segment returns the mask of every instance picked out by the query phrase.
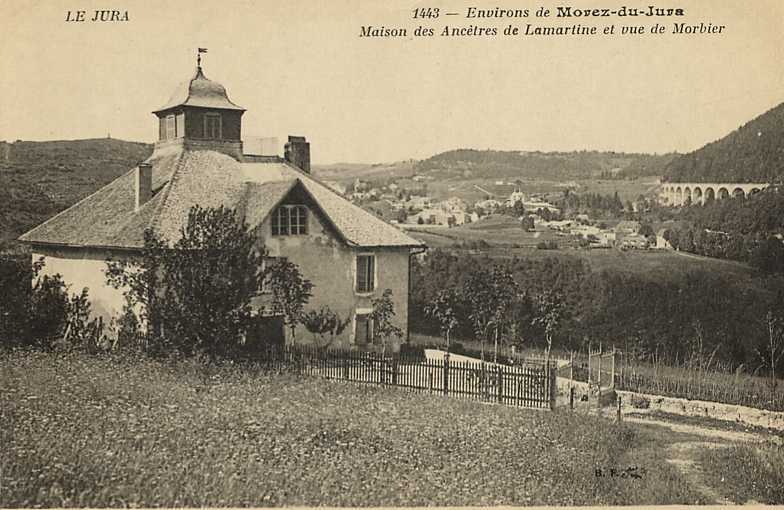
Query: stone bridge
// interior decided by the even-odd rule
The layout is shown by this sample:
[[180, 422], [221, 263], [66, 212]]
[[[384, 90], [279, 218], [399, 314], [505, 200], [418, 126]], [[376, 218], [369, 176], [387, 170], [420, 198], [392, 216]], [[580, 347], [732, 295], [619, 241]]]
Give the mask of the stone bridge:
[[665, 182], [661, 184], [660, 199], [664, 205], [679, 206], [690, 204], [699, 204], [703, 205], [710, 200], [741, 196], [746, 197], [768, 187], [769, 183], [715, 183], [681, 182], [675, 183]]

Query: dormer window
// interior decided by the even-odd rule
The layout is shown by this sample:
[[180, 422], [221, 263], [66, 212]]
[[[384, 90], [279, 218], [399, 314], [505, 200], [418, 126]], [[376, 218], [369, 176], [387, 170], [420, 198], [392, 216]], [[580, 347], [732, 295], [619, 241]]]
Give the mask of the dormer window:
[[206, 113], [204, 116], [204, 138], [209, 139], [222, 139], [222, 119], [220, 113]]
[[300, 205], [281, 205], [273, 212], [272, 219], [272, 236], [307, 235], [307, 207]]

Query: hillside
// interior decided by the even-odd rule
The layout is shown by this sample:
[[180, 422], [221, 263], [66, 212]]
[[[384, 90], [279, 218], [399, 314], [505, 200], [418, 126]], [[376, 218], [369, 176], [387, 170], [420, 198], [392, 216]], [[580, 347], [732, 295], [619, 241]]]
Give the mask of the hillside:
[[674, 159], [667, 167], [664, 174], [666, 179], [671, 182], [780, 182], [784, 171], [784, 104], [781, 104], [752, 120], [726, 136], [697, 150]]
[[0, 246], [14, 239], [27, 230], [78, 201], [132, 168], [151, 154], [153, 145], [106, 138], [84, 140], [39, 142], [19, 141], [12, 143], [0, 142]]
[[313, 165], [313, 171], [316, 176], [321, 179], [346, 183], [352, 182], [356, 179], [366, 180], [370, 180], [394, 178], [407, 178], [412, 176], [414, 172], [414, 160], [391, 163], [361, 164], [362, 163], [338, 163], [327, 165]]
[[415, 166], [416, 172], [428, 174], [435, 178], [504, 178], [564, 180], [575, 179], [610, 178], [622, 178], [631, 177], [656, 176], [661, 175], [666, 165], [675, 157], [671, 154], [657, 155], [590, 151], [568, 152], [540, 152], [458, 149], [439, 154], [419, 162]]

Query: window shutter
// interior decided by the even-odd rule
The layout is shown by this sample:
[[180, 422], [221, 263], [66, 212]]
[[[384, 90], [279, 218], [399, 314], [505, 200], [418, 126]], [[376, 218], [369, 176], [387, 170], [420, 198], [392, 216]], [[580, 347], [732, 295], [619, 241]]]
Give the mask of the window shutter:
[[375, 262], [375, 256], [368, 256], [367, 282], [367, 286], [366, 291], [370, 291], [374, 290], [374, 284], [375, 284], [374, 280], [375, 266], [374, 268]]

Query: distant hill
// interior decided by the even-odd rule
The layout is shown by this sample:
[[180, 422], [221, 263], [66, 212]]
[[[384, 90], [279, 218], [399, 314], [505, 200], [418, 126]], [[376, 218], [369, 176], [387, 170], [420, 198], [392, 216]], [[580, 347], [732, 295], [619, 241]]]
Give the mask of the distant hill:
[[676, 158], [668, 165], [664, 174], [666, 180], [676, 182], [781, 182], [784, 171], [784, 103], [752, 120], [726, 136], [695, 151]]
[[369, 180], [384, 180], [390, 178], [409, 178], [416, 174], [427, 175], [439, 180], [448, 179], [453, 181], [511, 179], [556, 181], [580, 179], [632, 179], [662, 175], [665, 167], [679, 155], [674, 153], [660, 155], [590, 151], [568, 152], [537, 152], [457, 149], [438, 154], [421, 161], [411, 160], [385, 164], [368, 164], [338, 163], [330, 165], [314, 165], [314, 172], [319, 178], [347, 183], [356, 179]]
[[499, 178], [512, 179], [516, 178], [525, 179], [564, 180], [602, 178], [631, 178], [662, 175], [664, 168], [675, 156], [674, 154], [658, 155], [589, 151], [563, 152], [541, 152], [458, 149], [438, 154], [415, 164], [415, 170], [420, 173], [425, 173], [437, 178], [495, 179]]
[[313, 165], [313, 172], [315, 176], [321, 179], [342, 182], [344, 184], [357, 179], [366, 180], [373, 180], [393, 178], [404, 178], [411, 177], [414, 172], [414, 160], [391, 163], [361, 164], [363, 163], [338, 163], [327, 165]]
[[106, 138], [84, 140], [39, 142], [19, 141], [12, 143], [0, 142], [0, 246], [83, 198], [129, 170], [152, 153], [152, 145]]

